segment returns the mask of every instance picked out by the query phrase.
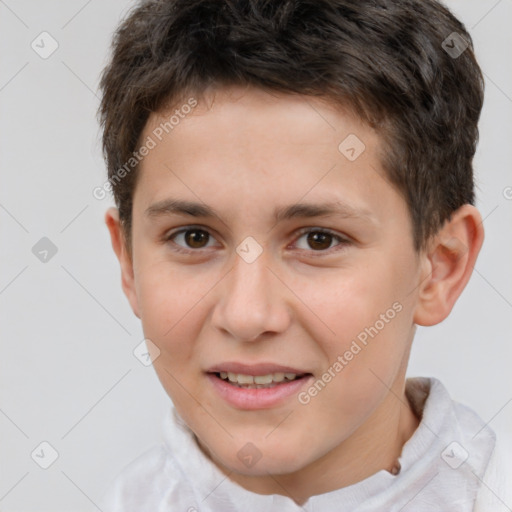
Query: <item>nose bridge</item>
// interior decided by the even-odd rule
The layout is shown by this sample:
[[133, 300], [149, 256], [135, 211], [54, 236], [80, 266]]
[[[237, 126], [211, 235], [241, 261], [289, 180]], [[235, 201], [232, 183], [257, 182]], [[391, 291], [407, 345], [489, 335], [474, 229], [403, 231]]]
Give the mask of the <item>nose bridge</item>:
[[268, 285], [268, 278], [270, 273], [267, 267], [269, 259], [262, 255], [255, 259], [254, 261], [246, 260], [238, 254], [234, 262], [234, 266], [231, 277], [231, 294], [237, 298], [245, 296], [249, 299], [259, 303], [262, 308], [265, 302], [266, 291], [265, 286]]
[[253, 341], [266, 332], [277, 332], [286, 328], [289, 320], [285, 298], [269, 268], [270, 261], [266, 254], [262, 253], [253, 260], [243, 257], [243, 253], [235, 256], [232, 269], [226, 277], [213, 317], [213, 321], [216, 327], [231, 334], [233, 338], [245, 341]]

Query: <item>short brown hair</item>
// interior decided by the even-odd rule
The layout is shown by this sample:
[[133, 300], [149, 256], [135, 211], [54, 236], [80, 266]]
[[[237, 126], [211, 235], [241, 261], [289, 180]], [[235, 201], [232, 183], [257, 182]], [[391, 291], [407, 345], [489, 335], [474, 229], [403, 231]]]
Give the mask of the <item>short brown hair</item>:
[[113, 39], [111, 60], [102, 75], [100, 117], [103, 130], [103, 148], [111, 184], [125, 234], [130, 239], [133, 196], [137, 177], [136, 167], [115, 181], [116, 173], [133, 155], [150, 114], [187, 94], [200, 95], [207, 89], [229, 85], [248, 85], [281, 92], [323, 97], [355, 112], [381, 135], [384, 143], [383, 166], [388, 178], [405, 197], [411, 215], [415, 248], [420, 250], [457, 208], [465, 204], [475, 204], [472, 162], [478, 137], [477, 125], [483, 101], [483, 78], [472, 49], [472, 40], [465, 28], [442, 4], [433, 0], [148, 0], [136, 6], [118, 28]]

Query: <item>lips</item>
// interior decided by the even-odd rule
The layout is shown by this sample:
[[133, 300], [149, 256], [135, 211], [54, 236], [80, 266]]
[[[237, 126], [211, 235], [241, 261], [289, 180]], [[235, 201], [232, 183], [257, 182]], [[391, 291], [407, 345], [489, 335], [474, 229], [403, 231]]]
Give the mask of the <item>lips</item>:
[[298, 375], [303, 375], [309, 373], [305, 370], [302, 370], [298, 368], [270, 363], [248, 364], [233, 362], [226, 362], [210, 367], [207, 371], [207, 373], [212, 373], [229, 372], [237, 374], [242, 374], [256, 376], [266, 375], [276, 373], [292, 373]]
[[233, 406], [240, 409], [263, 409], [278, 405], [296, 393], [313, 375], [301, 369], [288, 366], [265, 363], [252, 365], [234, 362], [227, 362], [212, 367], [207, 370], [207, 375], [213, 387], [223, 399]]

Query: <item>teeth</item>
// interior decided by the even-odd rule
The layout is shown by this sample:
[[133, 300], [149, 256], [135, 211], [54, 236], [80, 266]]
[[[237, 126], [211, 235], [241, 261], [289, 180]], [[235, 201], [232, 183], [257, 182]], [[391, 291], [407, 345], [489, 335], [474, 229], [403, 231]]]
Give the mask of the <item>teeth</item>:
[[280, 383], [286, 380], [291, 381], [297, 379], [297, 374], [293, 373], [287, 373], [279, 372], [265, 375], [255, 376], [244, 374], [238, 374], [230, 372], [221, 371], [219, 374], [222, 380], [229, 380], [231, 383], [245, 386], [254, 387], [267, 386], [276, 383]]
[[257, 384], [269, 384], [273, 381], [273, 377], [272, 374], [268, 374], [270, 375], [256, 376], [254, 378], [254, 382]]
[[254, 377], [250, 375], [238, 374], [237, 375], [237, 382], [240, 384], [254, 384]]

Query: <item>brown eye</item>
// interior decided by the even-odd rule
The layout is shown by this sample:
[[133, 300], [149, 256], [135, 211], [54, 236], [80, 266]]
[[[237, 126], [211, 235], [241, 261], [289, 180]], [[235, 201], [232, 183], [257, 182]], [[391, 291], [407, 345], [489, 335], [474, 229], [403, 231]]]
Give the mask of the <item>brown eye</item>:
[[165, 237], [166, 241], [172, 242], [174, 246], [175, 250], [193, 252], [191, 251], [211, 247], [215, 240], [207, 230], [196, 227], [190, 227], [187, 229], [182, 229], [171, 234]]
[[198, 248], [202, 248], [206, 246], [209, 240], [209, 235], [206, 231], [195, 229], [191, 229], [184, 232], [184, 237], [185, 241], [189, 247], [197, 249]]
[[313, 250], [325, 250], [331, 247], [332, 242], [334, 237], [330, 233], [317, 231], [312, 231], [307, 236], [307, 242]]
[[341, 249], [350, 244], [348, 239], [329, 230], [317, 228], [306, 228], [301, 231], [301, 235], [295, 243], [296, 247], [303, 251], [316, 252], [320, 253], [324, 252], [329, 254], [336, 249]]

